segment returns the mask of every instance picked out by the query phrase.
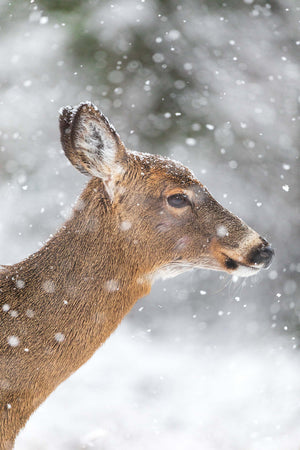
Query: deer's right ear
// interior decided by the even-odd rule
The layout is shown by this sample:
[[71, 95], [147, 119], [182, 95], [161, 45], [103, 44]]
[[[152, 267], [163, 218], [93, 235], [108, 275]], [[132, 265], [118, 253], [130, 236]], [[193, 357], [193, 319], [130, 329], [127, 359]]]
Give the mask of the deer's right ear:
[[126, 158], [126, 150], [119, 136], [113, 127], [102, 113], [92, 103], [82, 103], [78, 106], [73, 108], [68, 106], [60, 110], [60, 123], [61, 141], [64, 152], [70, 161], [78, 170], [86, 175], [96, 176], [102, 179], [108, 192], [109, 196], [113, 199], [115, 181], [117, 177], [122, 171], [122, 162], [124, 165]]

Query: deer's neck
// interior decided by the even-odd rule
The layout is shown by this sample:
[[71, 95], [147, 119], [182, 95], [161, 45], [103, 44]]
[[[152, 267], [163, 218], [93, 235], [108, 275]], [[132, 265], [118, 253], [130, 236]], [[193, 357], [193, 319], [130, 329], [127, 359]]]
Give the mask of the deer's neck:
[[[72, 339], [76, 338], [76, 345], [82, 341], [84, 346], [85, 336], [89, 337], [91, 350], [95, 350], [111, 333], [138, 298], [147, 294], [151, 285], [143, 279], [140, 267], [140, 260], [135, 254], [131, 240], [120, 228], [120, 222], [100, 187], [93, 180], [80, 198], [79, 207], [75, 208], [73, 216], [41, 250], [20, 264], [14, 266], [14, 291], [26, 306], [34, 311], [34, 316], [40, 312], [42, 321], [45, 325], [52, 324], [53, 330], [63, 334], [68, 345], [72, 346]], [[92, 196], [88, 195], [91, 188], [94, 192]], [[92, 197], [94, 201], [90, 203], [87, 199]], [[93, 188], [95, 183], [98, 188]]]
[[[0, 407], [5, 410], [7, 430], [11, 426], [12, 434], [18, 432], [34, 409], [42, 402], [57, 385], [83, 364], [108, 337], [137, 300], [148, 293], [150, 289], [149, 283], [141, 281], [139, 262], [134, 256], [134, 252], [129, 250], [132, 243], [120, 232], [119, 224], [110, 206], [100, 190], [93, 195], [93, 204], [88, 203], [88, 195], [84, 192], [79, 202], [79, 209], [75, 211], [73, 216], [61, 229], [41, 250], [24, 261], [12, 267], [0, 276], [0, 290], [9, 311], [4, 312], [3, 332], [0, 338], [0, 351], [5, 359], [5, 364], [0, 362]], [[1, 380], [5, 380], [2, 384], [6, 389], [1, 390]], [[94, 188], [91, 181], [87, 189]], [[8, 410], [6, 404], [12, 405]], [[12, 439], [10, 435], [6, 439]]]

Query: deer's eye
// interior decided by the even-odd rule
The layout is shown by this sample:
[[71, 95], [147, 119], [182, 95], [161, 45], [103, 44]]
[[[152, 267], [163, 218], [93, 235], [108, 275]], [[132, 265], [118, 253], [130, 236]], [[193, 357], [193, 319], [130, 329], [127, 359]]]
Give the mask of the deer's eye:
[[172, 207], [177, 208], [182, 208], [190, 205], [190, 201], [187, 195], [182, 193], [178, 193], [180, 194], [175, 194], [168, 197], [167, 200], [168, 204]]

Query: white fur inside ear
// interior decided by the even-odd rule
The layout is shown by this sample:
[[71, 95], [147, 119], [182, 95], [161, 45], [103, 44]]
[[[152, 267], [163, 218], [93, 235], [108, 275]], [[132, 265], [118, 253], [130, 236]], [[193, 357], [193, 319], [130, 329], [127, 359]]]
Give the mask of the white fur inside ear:
[[117, 151], [118, 151], [118, 144], [114, 133], [107, 123], [90, 117], [86, 119], [84, 117], [77, 125], [75, 143], [85, 154], [88, 160], [92, 163], [90, 167], [94, 169], [99, 165], [107, 165], [109, 166], [114, 163]]
[[73, 146], [80, 156], [85, 170], [91, 175], [102, 179], [108, 194], [112, 201], [115, 193], [115, 180], [121, 175], [124, 170], [120, 163], [115, 162], [119, 159], [124, 149], [123, 145], [118, 135], [113, 127], [101, 113], [93, 107], [79, 110], [78, 117], [75, 116], [72, 140]]

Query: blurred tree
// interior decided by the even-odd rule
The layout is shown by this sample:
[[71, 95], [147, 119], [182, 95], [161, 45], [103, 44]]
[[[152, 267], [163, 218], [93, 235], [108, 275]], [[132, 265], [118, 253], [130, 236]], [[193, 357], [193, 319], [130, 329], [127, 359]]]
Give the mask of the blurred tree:
[[[56, 129], [47, 118], [62, 105], [89, 99], [98, 104], [113, 121], [129, 147], [173, 156], [194, 167], [205, 183], [212, 185], [225, 206], [232, 207], [227, 195], [228, 191], [238, 213], [253, 221], [274, 240], [278, 256], [272, 270], [259, 287], [261, 293], [269, 299], [278, 293], [287, 297], [287, 302], [282, 301], [276, 319], [282, 314], [282, 321], [288, 320], [296, 327], [300, 313], [299, 288], [296, 281], [299, 271], [298, 225], [299, 217], [298, 163], [300, 73], [299, 56], [300, 44], [298, 30], [300, 10], [293, 0], [268, 2], [252, 0], [207, 1], [187, 0], [183, 2], [168, 0], [117, 0], [113, 2], [92, 0], [43, 0], [0, 3], [0, 26], [9, 38], [2, 41], [3, 60], [10, 61], [0, 74], [0, 86], [8, 109], [2, 116], [3, 131], [0, 135], [0, 175], [21, 180], [30, 173], [41, 170], [40, 144], [49, 140], [48, 152], [54, 164], [56, 143], [52, 142]], [[269, 302], [265, 306], [257, 293], [259, 307], [273, 321]], [[22, 145], [29, 141], [20, 158], [18, 130], [23, 127]], [[201, 311], [213, 319], [217, 308], [216, 304], [209, 312]], [[198, 302], [199, 293], [197, 289], [190, 295]], [[9, 153], [5, 151], [7, 144], [11, 146]], [[28, 55], [22, 62], [21, 53]], [[11, 44], [14, 52], [6, 50]], [[27, 120], [25, 128], [23, 122], [25, 114]], [[23, 48], [18, 40], [26, 42]], [[26, 108], [30, 102], [35, 108]]]

